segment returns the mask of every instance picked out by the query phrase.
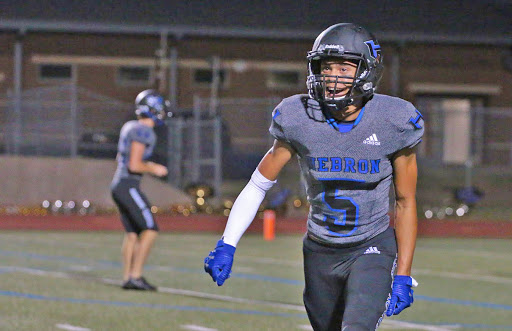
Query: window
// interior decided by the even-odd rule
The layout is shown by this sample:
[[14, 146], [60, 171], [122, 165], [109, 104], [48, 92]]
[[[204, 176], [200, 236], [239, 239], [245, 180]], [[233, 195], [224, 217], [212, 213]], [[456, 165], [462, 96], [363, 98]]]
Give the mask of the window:
[[118, 79], [118, 83], [122, 85], [146, 85], [150, 83], [151, 77], [151, 71], [149, 67], [124, 66], [118, 67], [118, 73], [117, 75]]
[[[208, 85], [212, 83], [213, 79], [213, 73], [212, 69], [196, 69], [193, 73], [193, 79], [194, 83], [204, 85]], [[226, 71], [222, 69], [220, 70], [219, 71], [219, 85], [221, 86], [225, 86], [226, 84]]]
[[444, 164], [463, 165], [470, 159], [478, 163], [482, 156], [484, 136], [483, 136], [482, 119], [474, 112], [473, 108], [485, 105], [485, 99], [480, 96], [434, 95], [420, 95], [415, 98], [415, 104], [419, 110], [427, 120], [429, 125], [425, 127], [425, 131], [422, 144], [419, 145], [418, 155]]
[[268, 72], [267, 81], [267, 87], [272, 88], [295, 88], [300, 87], [303, 82], [301, 80], [301, 75], [299, 71], [281, 70], [276, 70]]
[[67, 80], [71, 79], [72, 75], [72, 65], [64, 65], [44, 64], [40, 64], [39, 67], [39, 75], [40, 79], [45, 80]]

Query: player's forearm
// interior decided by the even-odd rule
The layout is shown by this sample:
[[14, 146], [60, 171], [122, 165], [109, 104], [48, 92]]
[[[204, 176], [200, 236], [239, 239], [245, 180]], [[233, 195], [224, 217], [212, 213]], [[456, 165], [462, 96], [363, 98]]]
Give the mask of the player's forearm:
[[142, 161], [140, 162], [134, 163], [130, 163], [129, 168], [131, 172], [140, 173], [153, 173], [156, 164], [150, 161]]
[[254, 219], [262, 202], [265, 197], [266, 193], [276, 181], [271, 181], [267, 179], [256, 169], [249, 182], [241, 192], [237, 198], [231, 210], [223, 236], [223, 242], [235, 247], [242, 236]]
[[241, 192], [237, 198], [231, 210], [223, 236], [224, 242], [235, 247], [240, 239], [252, 222], [256, 215], [259, 207], [265, 196], [265, 194], [257, 190], [249, 183]]
[[395, 228], [398, 250], [397, 273], [399, 275], [410, 275], [411, 271], [414, 252], [416, 243], [417, 231], [417, 215], [415, 198], [410, 198], [408, 199], [403, 199], [397, 200], [396, 207]]

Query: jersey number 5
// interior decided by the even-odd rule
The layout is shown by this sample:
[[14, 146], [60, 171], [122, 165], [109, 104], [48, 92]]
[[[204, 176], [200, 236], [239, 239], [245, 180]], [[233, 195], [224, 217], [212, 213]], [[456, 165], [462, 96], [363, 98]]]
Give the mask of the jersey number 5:
[[355, 201], [349, 197], [345, 197], [340, 194], [340, 190], [336, 188], [324, 191], [322, 197], [326, 205], [333, 213], [330, 215], [325, 215], [323, 221], [325, 227], [329, 232], [332, 235], [341, 237], [351, 235], [356, 230], [358, 223], [359, 211], [359, 207]]

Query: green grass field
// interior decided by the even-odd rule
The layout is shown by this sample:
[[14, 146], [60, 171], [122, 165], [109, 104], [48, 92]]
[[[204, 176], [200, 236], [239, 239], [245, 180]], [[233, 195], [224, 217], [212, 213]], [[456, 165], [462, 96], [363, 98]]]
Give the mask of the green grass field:
[[[248, 235], [242, 239], [236, 254], [233, 275], [223, 287], [217, 287], [202, 270], [202, 259], [213, 247], [219, 236], [210, 234], [161, 234], [152, 253], [145, 273], [148, 280], [160, 286], [159, 293], [151, 293], [121, 290], [118, 285], [121, 269], [119, 253], [123, 233], [105, 232], [73, 233], [61, 232], [22, 232], [13, 231], [0, 233], [0, 330], [220, 330], [306, 330], [310, 329], [302, 304], [303, 279], [301, 253], [301, 235], [279, 236], [274, 241], [266, 242], [260, 236]], [[386, 318], [380, 329], [401, 330], [512, 330], [512, 240], [448, 239], [419, 239], [414, 266], [414, 276], [421, 283], [415, 292], [416, 301], [413, 306], [395, 318]]]

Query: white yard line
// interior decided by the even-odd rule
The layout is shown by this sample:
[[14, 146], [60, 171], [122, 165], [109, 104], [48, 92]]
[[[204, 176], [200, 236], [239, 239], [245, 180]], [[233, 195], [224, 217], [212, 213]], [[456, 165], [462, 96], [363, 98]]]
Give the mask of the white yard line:
[[452, 249], [448, 248], [444, 247], [434, 247], [422, 246], [419, 244], [416, 249], [416, 251], [437, 251], [444, 252], [448, 249], [453, 253], [456, 253], [462, 255], [474, 257], [493, 258], [500, 258], [509, 260], [512, 259], [512, 256], [509, 254], [501, 252], [489, 252], [473, 249], [468, 249], [458, 248]]
[[292, 310], [301, 311], [302, 313], [306, 309], [301, 305], [288, 304], [275, 302], [262, 300], [257, 300], [241, 298], [234, 297], [207, 293], [180, 289], [163, 287], [158, 287], [158, 292], [166, 293], [175, 294], [194, 297], [208, 299], [231, 302], [251, 304], [257, 304]]
[[[163, 293], [175, 294], [192, 297], [237, 303], [256, 304], [291, 310], [300, 311], [302, 312], [306, 310], [302, 305], [298, 305], [275, 302], [263, 300], [257, 300], [233, 297], [229, 296], [219, 295], [202, 292], [166, 287], [158, 287], [158, 292]], [[113, 279], [96, 277], [84, 277], [80, 275], [74, 275], [63, 272], [56, 272], [40, 270], [39, 269], [15, 267], [5, 267], [15, 271], [34, 275], [54, 277], [58, 278], [75, 279], [100, 281], [106, 284], [121, 286], [121, 281]]]
[[452, 331], [460, 328], [459, 327], [430, 325], [426, 324], [420, 324], [393, 320], [385, 319], [382, 323], [380, 327], [382, 329], [392, 329], [394, 330], [398, 328], [405, 329], [419, 330], [436, 331]]
[[180, 326], [182, 329], [196, 331], [217, 331], [217, 329], [209, 328], [196, 325], [186, 324], [188, 325], [182, 325]]
[[[230, 302], [269, 306], [303, 312], [306, 310], [302, 305], [290, 304], [261, 300], [256, 300], [227, 296], [208, 293], [167, 287], [158, 287], [158, 292], [174, 294], [199, 298]], [[20, 272], [33, 275], [71, 279], [78, 279], [103, 282], [104, 283], [119, 286], [121, 285], [121, 281], [115, 279], [76, 275], [64, 272], [47, 271], [38, 269], [12, 266], [0, 266], [2, 268], [16, 272]], [[395, 329], [400, 328], [404, 329], [434, 331], [453, 331], [461, 328], [457, 326], [443, 326], [422, 324], [386, 319], [381, 324], [381, 329]], [[455, 278], [473, 279], [471, 275], [458, 274], [454, 273], [438, 273], [428, 270], [414, 271], [419, 274], [432, 274]], [[56, 326], [61, 329], [76, 331], [90, 331], [90, 329], [80, 327], [67, 324], [57, 324]], [[194, 331], [215, 331], [217, 330], [195, 325], [183, 325], [180, 327]], [[485, 281], [502, 282], [510, 282], [509, 278], [484, 276]], [[298, 325], [297, 328], [305, 330], [312, 330], [309, 325]], [[483, 276], [475, 277], [475, 280], [479, 280]]]
[[47, 271], [38, 269], [21, 267], [13, 266], [5, 266], [7, 267], [2, 267], [11, 270], [14, 272], [20, 272], [28, 274], [36, 275], [41, 276], [49, 276], [59, 278], [71, 278], [68, 273], [63, 272]]
[[67, 268], [70, 270], [80, 272], [86, 272], [90, 271], [94, 269], [95, 268], [87, 265], [71, 265]]
[[[385, 319], [382, 323], [379, 329], [385, 329], [396, 330], [397, 328], [404, 329], [418, 330], [435, 331], [452, 331], [458, 329], [457, 327], [450, 327], [438, 326], [434, 325], [420, 324], [408, 322], [398, 321]], [[313, 330], [311, 326], [306, 324], [302, 325], [298, 325], [298, 328], [302, 330]]]
[[450, 278], [459, 279], [480, 281], [493, 283], [504, 284], [512, 284], [512, 278], [486, 275], [480, 275], [463, 273], [447, 272], [440, 272], [432, 270], [426, 269], [414, 269], [413, 272], [414, 275], [423, 275], [436, 276], [444, 278]]
[[90, 331], [90, 329], [89, 328], [85, 328], [77, 326], [75, 326], [68, 324], [56, 324], [56, 327], [60, 329], [74, 331]]
[[244, 261], [248, 261], [265, 264], [273, 265], [288, 266], [296, 267], [300, 267], [304, 266], [302, 260], [297, 261], [291, 260], [293, 261], [282, 259], [270, 258], [266, 258], [250, 256], [246, 256], [240, 255], [239, 259]]
[[235, 271], [236, 269], [236, 273], [251, 273], [255, 272], [255, 268], [251, 267], [246, 267], [238, 265], [237, 264]]
[[[428, 269], [414, 269], [412, 274], [421, 275], [425, 275], [464, 280], [471, 280], [491, 283], [500, 284], [512, 284], [512, 278], [479, 274], [458, 273], [452, 272], [441, 272]], [[8, 266], [0, 266], [1, 267], [15, 271], [17, 271], [34, 274], [49, 275], [52, 273], [59, 278], [59, 274], [66, 275], [66, 273], [45, 271], [36, 269]], [[93, 269], [86, 266], [82, 266], [76, 265], [71, 268], [78, 271], [88, 271]], [[172, 271], [176, 268], [161, 266], [157, 266], [153, 269], [163, 271]], [[246, 269], [241, 266], [240, 271], [246, 271]]]
[[[479, 281], [498, 284], [512, 284], [512, 278], [480, 274], [461, 273], [451, 272], [443, 272], [427, 269], [413, 269], [413, 274], [418, 275], [424, 275], [455, 279]], [[35, 269], [9, 266], [0, 266], [1, 267], [15, 271], [36, 274], [44, 274], [49, 275], [49, 273], [59, 274], [59, 272], [52, 272]], [[70, 269], [83, 272], [91, 270], [95, 268], [81, 265], [73, 265]], [[172, 271], [176, 268], [163, 266], [155, 266], [154, 269], [161, 271]], [[250, 270], [240, 266], [239, 271], [246, 272]]]

